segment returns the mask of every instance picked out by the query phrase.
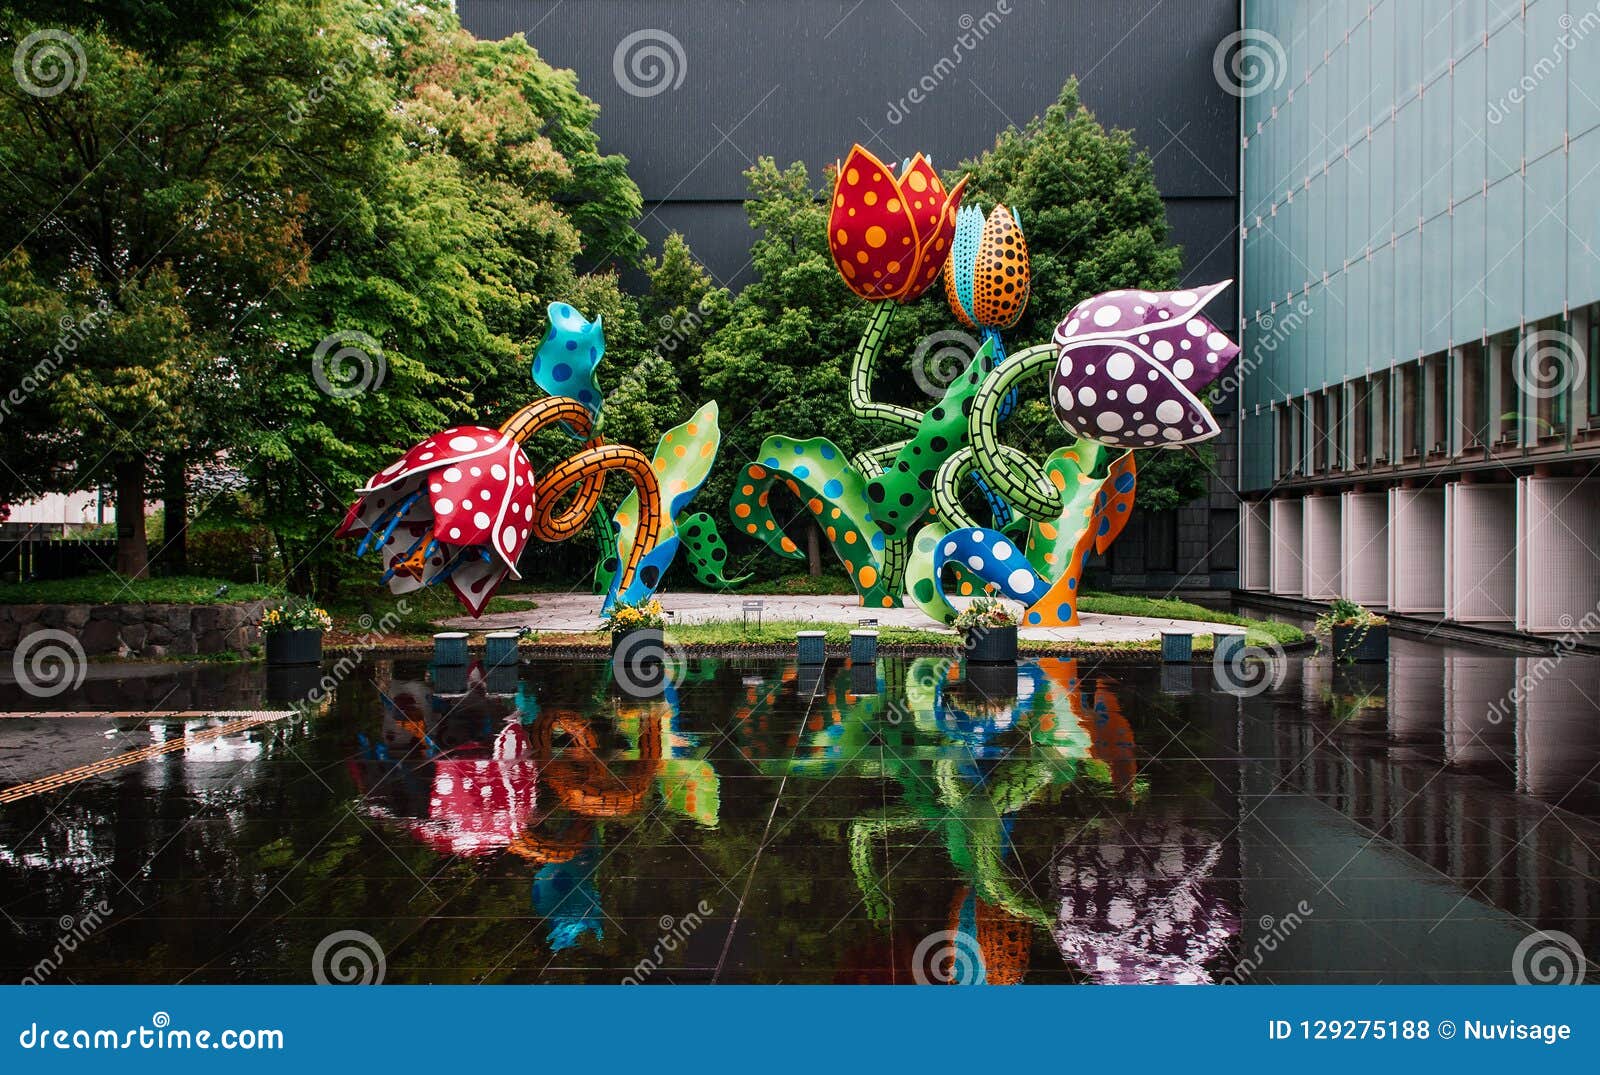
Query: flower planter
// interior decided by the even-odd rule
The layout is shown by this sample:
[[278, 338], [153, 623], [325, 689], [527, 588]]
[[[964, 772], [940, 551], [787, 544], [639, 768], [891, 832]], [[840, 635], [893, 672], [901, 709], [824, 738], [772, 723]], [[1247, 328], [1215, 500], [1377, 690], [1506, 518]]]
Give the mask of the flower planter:
[[297, 629], [272, 632], [265, 637], [266, 660], [269, 666], [312, 665], [320, 663], [322, 657], [323, 631], [316, 629]]
[[662, 628], [635, 628], [630, 630], [613, 633], [611, 637], [611, 649], [614, 657], [621, 656], [627, 658], [637, 652], [641, 654], [653, 651], [659, 656], [664, 652], [664, 633]]
[[1332, 626], [1332, 648], [1335, 661], [1373, 663], [1386, 662], [1388, 658], [1388, 636], [1386, 623], [1367, 627], [1338, 625]]
[[635, 628], [612, 634], [612, 675], [614, 684], [624, 696], [639, 699], [653, 698], [660, 694], [667, 682], [666, 655], [663, 630], [659, 628]]
[[1003, 627], [982, 627], [970, 628], [965, 632], [964, 645], [965, 655], [968, 661], [983, 664], [994, 664], [1013, 663], [1017, 660], [1017, 626]]

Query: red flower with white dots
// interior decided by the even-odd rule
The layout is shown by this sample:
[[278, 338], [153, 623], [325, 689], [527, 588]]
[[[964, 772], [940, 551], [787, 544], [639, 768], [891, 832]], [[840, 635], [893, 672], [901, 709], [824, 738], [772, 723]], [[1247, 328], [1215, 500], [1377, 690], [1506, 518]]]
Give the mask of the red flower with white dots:
[[530, 534], [534, 512], [534, 472], [521, 447], [511, 435], [481, 426], [457, 426], [424, 439], [399, 460], [375, 474], [361, 490], [339, 530], [337, 536], [363, 536], [358, 556], [372, 544], [380, 549], [391, 591], [398, 594], [446, 581], [476, 617], [505, 577], [520, 578], [516, 565]]

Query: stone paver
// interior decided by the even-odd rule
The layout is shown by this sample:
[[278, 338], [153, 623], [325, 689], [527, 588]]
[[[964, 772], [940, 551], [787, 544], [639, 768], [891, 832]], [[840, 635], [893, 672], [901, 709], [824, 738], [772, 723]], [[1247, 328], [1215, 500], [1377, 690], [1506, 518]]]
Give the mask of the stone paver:
[[[661, 602], [679, 624], [742, 620], [742, 601], [763, 600], [763, 619], [768, 622], [795, 620], [808, 622], [856, 625], [861, 619], [875, 619], [879, 625], [949, 631], [915, 607], [869, 609], [859, 605], [853, 595], [797, 596], [768, 595], [746, 598], [736, 594], [681, 593], [664, 595]], [[584, 632], [597, 630], [601, 600], [596, 594], [547, 594], [524, 595], [535, 606], [526, 611], [487, 614], [477, 619], [461, 617], [445, 621], [446, 628], [476, 631], [511, 630], [526, 627], [542, 632]], [[1080, 613], [1081, 625], [1075, 628], [1025, 628], [1018, 633], [1020, 638], [1091, 644], [1156, 640], [1163, 630], [1178, 629], [1205, 635], [1217, 630], [1241, 630], [1229, 625], [1154, 617], [1112, 616]]]

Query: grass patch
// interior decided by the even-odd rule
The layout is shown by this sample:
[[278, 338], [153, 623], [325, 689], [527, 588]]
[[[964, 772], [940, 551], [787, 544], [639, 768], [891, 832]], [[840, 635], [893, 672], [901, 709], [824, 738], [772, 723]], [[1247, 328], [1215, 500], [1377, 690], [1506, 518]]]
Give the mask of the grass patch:
[[[269, 585], [234, 582], [199, 576], [179, 576], [138, 579], [129, 579], [109, 573], [69, 579], [0, 584], [0, 604], [222, 604], [275, 598], [281, 592]], [[226, 593], [219, 596], [217, 591], [225, 585]]]
[[[1219, 623], [1246, 628], [1247, 644], [1254, 645], [1274, 643], [1280, 646], [1294, 645], [1306, 641], [1306, 636], [1302, 630], [1288, 623], [1253, 619], [1171, 598], [1154, 598], [1132, 595], [1086, 592], [1079, 601], [1079, 611], [1105, 615], [1138, 616]], [[1202, 637], [1206, 640], [1206, 648], [1210, 647], [1210, 636], [1198, 636], [1195, 643], [1198, 649]]]
[[[685, 646], [728, 649], [752, 648], [793, 647], [797, 631], [823, 630], [828, 644], [847, 645], [853, 625], [816, 623], [809, 621], [768, 621], [759, 628], [746, 629], [741, 619], [669, 626], [664, 633], [667, 641]], [[533, 632], [524, 643], [541, 650], [550, 649], [610, 647], [609, 632], [597, 630], [590, 632]], [[953, 633], [911, 628], [879, 627], [879, 643], [886, 646], [920, 645], [954, 647], [958, 637]]]
[[738, 595], [760, 596], [767, 595], [779, 596], [788, 595], [828, 595], [853, 596], [856, 592], [849, 578], [842, 574], [825, 573], [817, 577], [802, 573], [783, 576], [776, 579], [751, 580], [742, 584], [732, 592]]

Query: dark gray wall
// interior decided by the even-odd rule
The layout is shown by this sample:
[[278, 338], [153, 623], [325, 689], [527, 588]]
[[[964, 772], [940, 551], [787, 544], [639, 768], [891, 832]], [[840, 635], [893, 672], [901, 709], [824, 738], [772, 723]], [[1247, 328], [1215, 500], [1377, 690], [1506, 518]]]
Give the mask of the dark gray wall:
[[[747, 279], [750, 234], [740, 204], [747, 191], [741, 174], [759, 155], [805, 162], [815, 175], [858, 140], [888, 160], [922, 150], [943, 167], [979, 153], [1007, 123], [1024, 124], [1053, 101], [1069, 74], [1080, 77], [1083, 99], [1105, 124], [1129, 128], [1150, 153], [1191, 284], [1236, 276], [1237, 102], [1213, 77], [1212, 56], [1218, 42], [1238, 29], [1238, 0], [946, 0], [458, 0], [459, 13], [470, 31], [490, 39], [521, 31], [551, 63], [578, 71], [581, 89], [602, 106], [598, 127], [605, 151], [623, 153], [648, 203], [642, 228], [656, 243], [670, 230], [680, 231], [719, 279], [733, 285]], [[643, 96], [628, 92], [616, 69], [648, 89], [655, 86], [644, 54], [618, 47], [636, 31], [665, 31], [681, 46], [681, 64], [669, 44], [659, 54], [670, 68], [660, 92]], [[935, 83], [920, 105], [905, 99], [927, 77]], [[1231, 303], [1210, 312], [1230, 329], [1234, 320]], [[647, 67], [629, 76], [630, 55]]]

